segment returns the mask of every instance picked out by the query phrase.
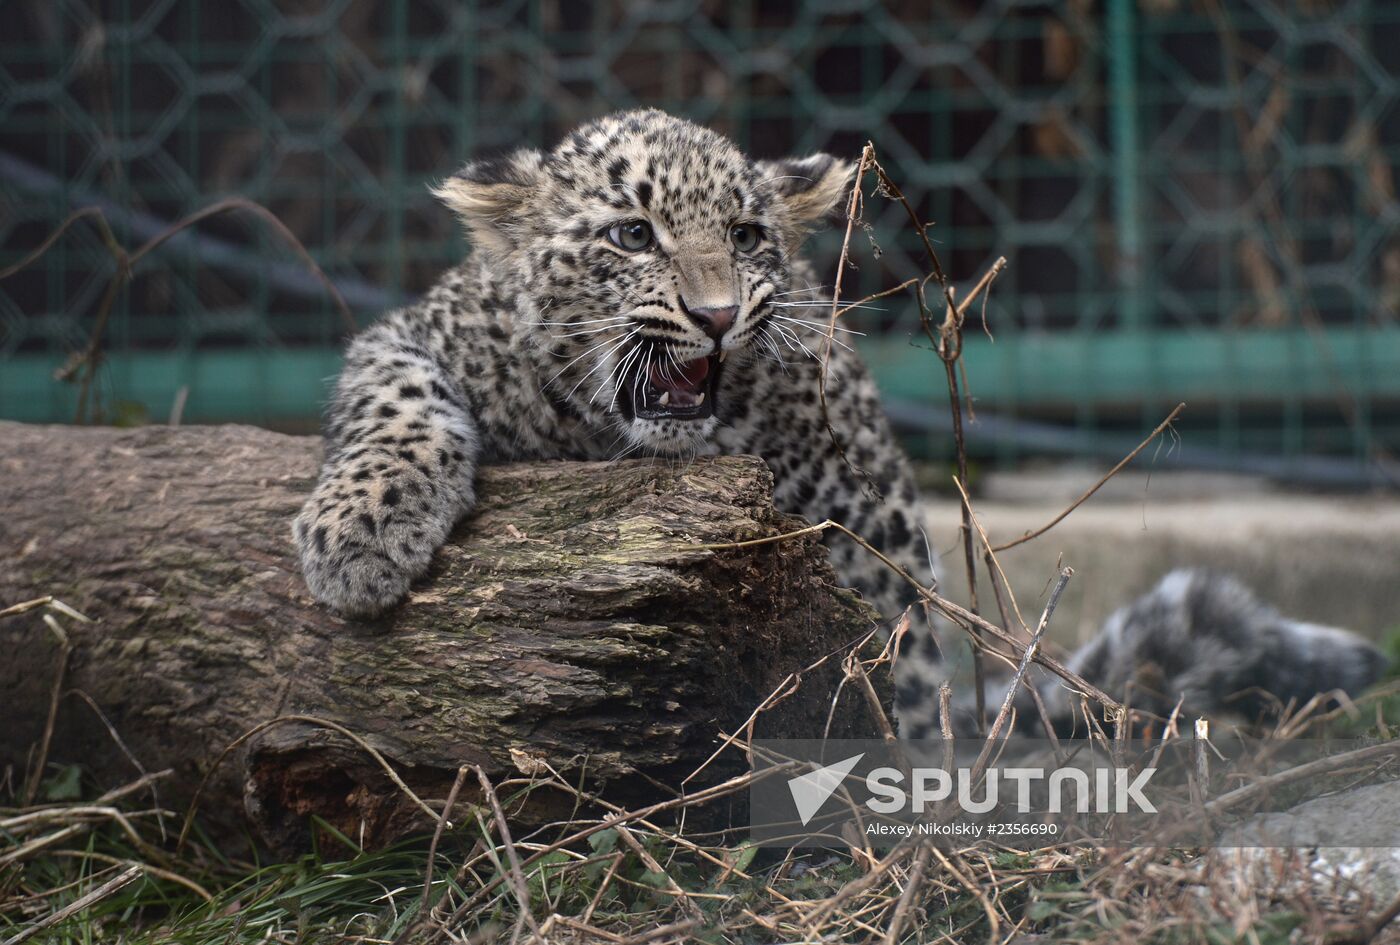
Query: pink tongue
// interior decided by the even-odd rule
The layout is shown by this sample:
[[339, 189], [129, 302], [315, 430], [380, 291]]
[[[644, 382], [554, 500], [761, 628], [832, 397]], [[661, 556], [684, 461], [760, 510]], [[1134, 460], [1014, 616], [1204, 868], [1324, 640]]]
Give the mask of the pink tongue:
[[680, 365], [679, 369], [673, 364], [656, 364], [651, 367], [648, 378], [652, 385], [658, 389], [678, 393], [698, 393], [710, 370], [709, 359], [699, 358]]

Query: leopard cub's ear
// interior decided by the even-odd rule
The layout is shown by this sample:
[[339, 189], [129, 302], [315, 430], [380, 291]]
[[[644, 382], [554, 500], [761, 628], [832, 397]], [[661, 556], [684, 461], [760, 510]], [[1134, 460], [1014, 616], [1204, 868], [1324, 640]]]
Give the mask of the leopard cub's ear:
[[790, 241], [795, 244], [830, 215], [845, 213], [856, 164], [825, 153], [817, 153], [806, 157], [756, 162], [759, 186], [773, 196]]
[[432, 193], [461, 217], [474, 244], [494, 254], [506, 254], [518, 245], [524, 218], [535, 200], [543, 177], [544, 158], [538, 150], [522, 149], [504, 157], [470, 162], [455, 174], [431, 189]]

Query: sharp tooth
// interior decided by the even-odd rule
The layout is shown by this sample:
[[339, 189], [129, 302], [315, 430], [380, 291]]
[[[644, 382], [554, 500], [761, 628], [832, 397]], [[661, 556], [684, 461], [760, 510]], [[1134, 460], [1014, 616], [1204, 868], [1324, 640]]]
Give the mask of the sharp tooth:
[[670, 396], [670, 392], [665, 390], [659, 399], [658, 403], [663, 407], [669, 405]]
[[728, 351], [724, 350], [721, 350], [718, 355], [718, 363], [723, 364], [728, 356]]
[[696, 402], [696, 406], [703, 404], [706, 394], [701, 391]]

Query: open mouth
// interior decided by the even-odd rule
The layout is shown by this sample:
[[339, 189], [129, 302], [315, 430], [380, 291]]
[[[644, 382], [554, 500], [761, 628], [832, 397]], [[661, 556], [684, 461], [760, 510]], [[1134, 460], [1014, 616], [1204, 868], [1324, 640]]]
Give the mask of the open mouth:
[[722, 368], [723, 352], [679, 363], [667, 358], [652, 364], [643, 373], [641, 367], [627, 384], [631, 395], [624, 400], [634, 418], [653, 420], [696, 420], [713, 416], [719, 374]]

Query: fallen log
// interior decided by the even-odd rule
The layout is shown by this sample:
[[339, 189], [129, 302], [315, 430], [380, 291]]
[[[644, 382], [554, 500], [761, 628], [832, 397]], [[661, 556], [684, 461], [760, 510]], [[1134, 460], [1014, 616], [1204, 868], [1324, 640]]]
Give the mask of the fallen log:
[[[93, 623], [63, 622], [71, 645], [48, 763], [81, 763], [99, 783], [131, 780], [134, 757], [148, 770], [175, 769], [163, 802], [185, 801], [208, 773], [200, 810], [212, 824], [237, 827], [245, 814], [267, 843], [287, 849], [302, 843], [310, 814], [373, 846], [423, 826], [424, 815], [364, 748], [370, 745], [421, 798], [444, 798], [460, 765], [480, 765], [494, 781], [543, 760], [620, 803], [655, 800], [698, 767], [783, 679], [828, 653], [837, 653], [759, 721], [759, 732], [770, 737], [820, 736], [836, 699], [832, 735], [867, 735], [872, 720], [853, 686], [838, 694], [841, 652], [871, 630], [872, 611], [836, 585], [821, 544], [810, 538], [719, 550], [695, 547], [778, 534], [802, 524], [770, 506], [770, 475], [758, 460], [738, 456], [691, 462], [546, 463], [488, 468], [480, 476], [480, 507], [462, 524], [405, 605], [378, 621], [345, 621], [313, 602], [300, 578], [288, 524], [315, 480], [320, 441], [244, 427], [97, 429], [0, 424], [0, 606], [50, 594], [95, 619]], [[21, 778], [46, 725], [59, 648], [37, 611], [0, 620], [1, 760]], [[263, 722], [294, 714], [338, 723], [365, 743], [313, 722], [278, 724], [257, 733], [215, 768], [221, 750]], [[545, 792], [518, 811], [523, 821], [566, 814], [574, 799]], [[690, 787], [735, 774], [738, 754], [731, 751]], [[88, 695], [130, 750], [128, 754], [75, 690]]]

